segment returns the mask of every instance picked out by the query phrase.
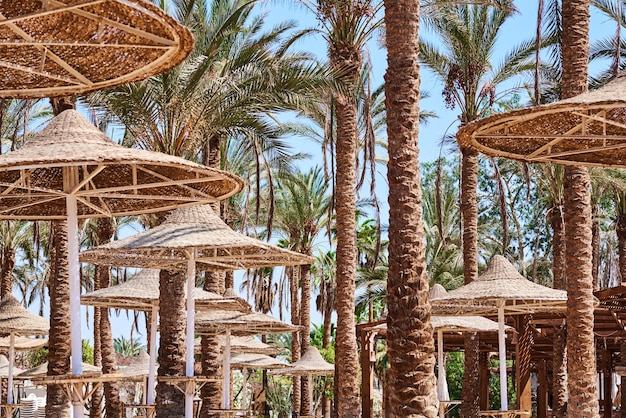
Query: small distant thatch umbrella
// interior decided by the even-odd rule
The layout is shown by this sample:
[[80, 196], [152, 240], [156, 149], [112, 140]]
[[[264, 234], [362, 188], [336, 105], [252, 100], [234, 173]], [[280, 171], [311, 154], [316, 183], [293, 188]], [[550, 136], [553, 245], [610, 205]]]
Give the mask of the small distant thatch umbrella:
[[512, 110], [475, 121], [460, 128], [457, 137], [459, 144], [491, 156], [497, 156], [530, 162], [541, 162], [608, 167], [626, 167], [626, 72], [622, 72], [616, 78], [599, 89], [581, 94], [574, 97], [548, 104], [529, 108]]
[[[143, 269], [135, 274], [130, 280], [116, 285], [94, 291], [81, 296], [81, 304], [108, 308], [129, 309], [151, 312], [150, 343], [150, 353], [148, 357], [150, 361], [147, 386], [147, 404], [152, 404], [154, 400], [153, 393], [155, 378], [156, 354], [156, 334], [159, 300], [159, 270], [151, 269]], [[215, 309], [245, 311], [250, 311], [250, 306], [240, 298], [225, 298], [217, 294], [194, 287], [192, 291], [197, 306], [206, 309]]]
[[3, 21], [0, 27], [0, 50], [2, 73], [0, 77], [0, 97], [21, 98], [33, 98], [75, 95], [137, 81], [172, 68], [184, 60], [193, 48], [193, 38], [189, 30], [178, 23], [157, 6], [145, 0], [106, 0], [71, 2], [60, 0], [21, 0], [0, 2], [0, 15]]
[[[45, 338], [31, 338], [27, 337], [15, 336], [13, 346], [16, 351], [28, 351], [37, 349], [48, 345], [49, 341]], [[9, 350], [10, 346], [10, 337], [0, 337], [0, 348]]]
[[[42, 378], [48, 375], [48, 362], [45, 362], [40, 365], [22, 372], [16, 375], [16, 379], [23, 380], [31, 380], [37, 378]], [[97, 374], [101, 373], [101, 368], [87, 363], [82, 362], [81, 366], [84, 374]]]
[[[209, 203], [232, 196], [241, 189], [242, 180], [233, 175], [197, 164], [181, 158], [144, 150], [125, 148], [114, 142], [74, 110], [66, 110], [52, 120], [48, 126], [18, 149], [0, 155], [0, 219], [53, 220], [67, 220], [68, 253], [69, 257], [71, 358], [82, 359], [82, 348], [80, 316], [80, 272], [78, 256], [78, 219], [121, 216], [156, 212], [186, 205]], [[74, 361], [72, 371], [74, 375], [82, 374], [81, 361]], [[74, 408], [74, 417], [82, 416], [83, 406]]]
[[137, 356], [131, 360], [130, 364], [122, 366], [117, 367], [119, 374], [120, 372], [125, 380], [143, 380], [147, 378], [151, 372], [153, 360], [145, 351], [141, 351], [138, 356]]
[[496, 255], [491, 259], [485, 272], [474, 281], [431, 300], [434, 315], [448, 316], [453, 315], [467, 315], [498, 314], [499, 353], [500, 367], [501, 410], [508, 410], [507, 393], [505, 331], [504, 315], [524, 314], [536, 312], [557, 311], [565, 309], [567, 295], [565, 291], [552, 289], [532, 282], [524, 278], [506, 258], [500, 255]]
[[[283, 350], [265, 343], [252, 336], [231, 336], [229, 341], [231, 353], [240, 354], [262, 354], [270, 356], [280, 354]], [[195, 353], [199, 353], [200, 351], [201, 338], [199, 337], [194, 340], [194, 349]], [[219, 335], [220, 347], [224, 348], [226, 345], [226, 337], [223, 335]]]
[[7, 398], [7, 404], [13, 404], [13, 395], [12, 391], [13, 383], [13, 369], [15, 358], [14, 340], [15, 336], [34, 335], [46, 335], [49, 331], [49, 321], [46, 319], [30, 312], [20, 304], [14, 296], [10, 294], [5, 294], [0, 302], [0, 334], [9, 335], [9, 341], [8, 389]]
[[244, 380], [242, 390], [242, 398], [241, 403], [246, 409], [248, 405], [248, 400], [246, 387], [248, 380], [248, 370], [276, 370], [280, 369], [291, 368], [292, 365], [280, 359], [275, 358], [265, 354], [240, 353], [230, 357], [230, 367], [241, 369], [244, 376]]
[[[170, 269], [186, 270], [188, 291], [195, 287], [196, 263], [201, 263], [210, 271], [227, 271], [274, 266], [284, 266], [305, 264], [313, 262], [312, 258], [235, 232], [216, 215], [209, 205], [177, 209], [170, 213], [161, 225], [133, 236], [84, 251], [81, 255], [81, 261], [95, 264], [114, 265], [145, 268]], [[189, 298], [187, 304], [186, 376], [193, 376], [194, 300]], [[187, 418], [191, 416], [193, 398], [187, 394], [185, 407]]]
[[[270, 374], [278, 374], [298, 376], [306, 376], [309, 381], [309, 386], [308, 384], [311, 400], [313, 387], [312, 382], [312, 376], [326, 376], [333, 375], [335, 370], [334, 365], [327, 362], [323, 358], [316, 347], [310, 346], [300, 359], [293, 363], [291, 368], [282, 370], [270, 371]], [[314, 411], [314, 407], [311, 403], [311, 411], [309, 411], [309, 415], [313, 415]]]

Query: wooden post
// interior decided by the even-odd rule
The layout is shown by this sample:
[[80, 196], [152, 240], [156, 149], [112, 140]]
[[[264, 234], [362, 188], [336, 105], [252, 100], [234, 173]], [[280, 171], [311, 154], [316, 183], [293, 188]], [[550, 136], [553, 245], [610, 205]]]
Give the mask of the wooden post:
[[544, 358], [538, 361], [538, 376], [537, 399], [537, 418], [547, 418], [548, 402], [548, 392], [549, 388], [547, 376], [547, 362]]
[[490, 378], [489, 361], [489, 353], [485, 352], [481, 352], [479, 355], [479, 371], [480, 393], [480, 410], [489, 410], [489, 382]]
[[528, 316], [522, 316], [517, 322], [519, 333], [518, 343], [516, 346], [516, 382], [518, 405], [518, 409], [526, 411], [531, 411], [532, 407], [531, 386], [530, 376], [531, 356], [530, 352], [531, 348], [531, 332], [529, 324]]
[[361, 330], [360, 334], [361, 342], [361, 349], [360, 358], [362, 374], [362, 418], [373, 418], [373, 394], [374, 372], [375, 353], [373, 349], [374, 333], [370, 331]]

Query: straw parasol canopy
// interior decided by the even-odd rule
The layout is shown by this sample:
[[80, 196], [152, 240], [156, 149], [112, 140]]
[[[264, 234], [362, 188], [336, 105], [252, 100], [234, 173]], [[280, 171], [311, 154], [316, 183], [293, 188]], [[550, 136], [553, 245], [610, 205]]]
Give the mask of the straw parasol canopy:
[[[45, 362], [40, 365], [22, 372], [16, 375], [16, 379], [21, 380], [30, 380], [36, 378], [45, 377], [48, 373], [48, 362]], [[82, 363], [82, 369], [84, 374], [97, 374], [101, 373], [101, 368], [92, 365], [87, 363]]]
[[[17, 336], [14, 339], [14, 349], [17, 351], [27, 351], [34, 350], [38, 348], [43, 347], [48, 345], [48, 339], [42, 338], [33, 338]], [[10, 337], [0, 337], [0, 349], [10, 349]]]
[[122, 374], [124, 380], [142, 380], [146, 378], [149, 374], [150, 364], [150, 357], [145, 351], [141, 351], [138, 356], [132, 359], [130, 364], [122, 366], [118, 365], [117, 370], [118, 373]]
[[178, 157], [149, 151], [123, 147], [115, 143], [75, 110], [66, 110], [51, 120], [49, 125], [20, 148], [0, 156], [0, 219], [18, 219], [41, 220], [64, 219], [68, 216], [66, 197], [71, 194], [77, 198], [77, 218], [125, 216], [167, 210], [183, 205], [206, 203], [229, 197], [238, 192], [242, 186], [241, 179], [228, 173], [203, 166]]
[[143, 268], [170, 268], [187, 269], [188, 252], [193, 249], [196, 253], [194, 260], [207, 266], [213, 271], [222, 271], [263, 267], [309, 264], [315, 260], [305, 255], [281, 248], [234, 231], [219, 218], [208, 205], [178, 209], [170, 214], [162, 224], [154, 228], [129, 237], [81, 252], [81, 261], [89, 263], [111, 265], [130, 265]]
[[0, 97], [27, 98], [66, 96], [104, 89], [142, 79], [170, 69], [182, 62], [193, 49], [193, 38], [189, 30], [178, 23], [158, 7], [146, 0], [21, 0], [0, 2], [0, 87]]
[[334, 365], [325, 361], [316, 347], [310, 346], [300, 359], [294, 363], [293, 363], [291, 368], [275, 372], [269, 374], [298, 375], [303, 375], [307, 376], [318, 375], [324, 375], [326, 376], [334, 374]]
[[[481, 316], [443, 316], [433, 315], [431, 317], [431, 321], [434, 331], [451, 332], [497, 332], [499, 328], [497, 322]], [[385, 338], [387, 330], [387, 323], [382, 323], [370, 328], [379, 334]], [[514, 329], [509, 326], [505, 326], [507, 331]]]
[[298, 331], [301, 327], [286, 323], [268, 315], [255, 312], [247, 313], [214, 310], [199, 313], [195, 319], [195, 333], [201, 335], [210, 335], [224, 333], [228, 331], [233, 335], [242, 336], [247, 335], [288, 333]]
[[[143, 269], [135, 274], [130, 280], [119, 284], [87, 293], [81, 296], [81, 304], [100, 307], [148, 311], [159, 305], [159, 270], [151, 269]], [[214, 293], [194, 287], [193, 292], [194, 302], [197, 309], [208, 309], [233, 310], [241, 312], [250, 312], [251, 306], [241, 298], [226, 298]]]
[[506, 258], [500, 255], [496, 255], [491, 260], [485, 272], [474, 281], [430, 300], [434, 315], [480, 315], [497, 313], [497, 303], [504, 303], [504, 309], [507, 314], [521, 314], [561, 310], [565, 308], [567, 297], [566, 291], [553, 289], [532, 282], [524, 278]]
[[40, 316], [33, 314], [23, 307], [15, 297], [10, 294], [6, 294], [0, 302], [0, 334], [5, 335], [26, 335], [30, 336], [37, 335], [46, 335], [49, 330], [49, 320]]
[[292, 365], [282, 360], [263, 354], [240, 353], [231, 356], [230, 362], [231, 368], [263, 370], [288, 369], [292, 368]]
[[506, 112], [472, 122], [459, 129], [457, 140], [461, 146], [471, 148], [491, 156], [497, 156], [531, 162], [543, 162], [608, 167], [626, 167], [626, 72], [622, 72], [613, 80], [597, 90], [581, 94], [572, 98], [540, 106]]
[[[262, 354], [270, 356], [280, 354], [283, 350], [265, 343], [251, 336], [230, 336], [230, 349], [231, 353]], [[194, 340], [194, 353], [200, 353], [201, 347], [201, 338], [199, 337]], [[219, 338], [221, 347], [224, 348], [226, 344], [226, 336], [220, 334]]]

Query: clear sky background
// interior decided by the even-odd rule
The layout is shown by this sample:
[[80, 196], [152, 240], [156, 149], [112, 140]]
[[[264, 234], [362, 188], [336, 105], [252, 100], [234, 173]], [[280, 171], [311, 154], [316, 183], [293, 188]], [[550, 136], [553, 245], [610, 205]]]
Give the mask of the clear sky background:
[[[435, 112], [439, 117], [420, 129], [419, 143], [420, 147], [420, 161], [434, 161], [442, 151], [444, 156], [451, 154], [453, 150], [440, 148], [441, 140], [446, 133], [452, 134], [456, 133], [457, 111], [445, 108], [441, 93], [443, 87], [428, 70], [422, 68], [422, 89], [429, 93], [430, 97], [422, 100], [420, 105], [422, 109]], [[499, 61], [512, 46], [534, 37], [537, 8], [537, 0], [523, 0], [515, 2], [520, 12], [505, 24], [499, 43], [502, 56], [494, 56], [495, 62]], [[266, 22], [271, 25], [287, 20], [295, 20], [300, 28], [316, 27], [318, 25], [312, 13], [302, 6], [294, 6], [295, 1], [265, 2], [259, 8], [267, 15]], [[386, 53], [379, 45], [377, 38], [370, 42], [368, 50], [373, 72], [373, 89], [384, 83], [384, 74], [386, 67]], [[294, 138], [291, 142], [294, 151], [308, 152], [312, 157], [311, 161], [303, 163], [303, 167], [323, 164], [318, 144], [299, 138]], [[614, 23], [593, 11], [591, 22], [591, 40], [602, 38], [610, 35], [614, 29]], [[326, 47], [324, 42], [319, 36], [309, 38], [296, 45], [299, 49], [313, 52], [322, 59], [326, 56]], [[380, 171], [377, 193], [380, 200], [383, 223], [388, 219], [387, 190], [384, 167], [379, 167]], [[113, 336], [129, 336], [131, 322], [126, 319], [126, 314], [123, 310], [119, 317], [112, 316]], [[83, 315], [83, 338], [93, 338], [91, 329]], [[321, 324], [321, 317], [312, 302], [312, 322]], [[605, 62], [592, 66], [591, 74], [607, 66]], [[432, 39], [432, 34], [422, 31], [422, 36]], [[141, 322], [141, 333], [146, 331]], [[139, 338], [145, 343], [145, 334]], [[526, 102], [526, 98], [522, 96], [522, 101]], [[92, 318], [91, 309], [88, 318]], [[312, 298], [313, 303], [315, 294]]]

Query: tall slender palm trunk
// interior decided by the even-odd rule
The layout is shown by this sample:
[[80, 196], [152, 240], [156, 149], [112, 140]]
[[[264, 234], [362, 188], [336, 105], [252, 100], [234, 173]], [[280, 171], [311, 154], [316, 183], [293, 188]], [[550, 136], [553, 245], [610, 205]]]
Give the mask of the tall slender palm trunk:
[[[202, 335], [201, 340], [202, 364], [202, 373], [204, 376], [221, 379], [223, 374], [221, 360], [221, 345], [218, 335]], [[217, 409], [221, 408], [222, 398], [222, 387], [220, 382], [208, 382], [201, 391], [202, 404], [200, 414], [201, 418], [208, 418], [216, 416], [208, 411], [211, 409]], [[209, 272], [205, 272], [204, 290], [217, 293], [220, 289], [219, 273]]]
[[[13, 282], [12, 281], [12, 275], [16, 260], [15, 255], [15, 249], [10, 246], [6, 246], [2, 252], [2, 260], [0, 270], [0, 298], [7, 294], [11, 294]], [[3, 222], [9, 222], [8, 220]]]
[[389, 200], [390, 213], [389, 222], [389, 267], [387, 287], [387, 300], [388, 312], [387, 321], [388, 333], [387, 340], [390, 365], [388, 372], [389, 409], [391, 417], [437, 417], [437, 403], [433, 331], [430, 319], [431, 309], [428, 299], [428, 281], [426, 270], [419, 163], [418, 135], [419, 125], [419, 93], [420, 79], [418, 59], [419, 0], [385, 0], [386, 45], [388, 52], [388, 67], [385, 75], [388, 146], [389, 160], [388, 164]]
[[[462, 159], [461, 174], [461, 211], [462, 223], [464, 280], [465, 284], [473, 282], [478, 276], [478, 254], [477, 250], [478, 236], [478, 216], [477, 197], [478, 175], [478, 156], [475, 151], [465, 148], [461, 148]], [[480, 406], [479, 363], [478, 359], [479, 337], [477, 333], [465, 333], [464, 338], [464, 370], [462, 392], [463, 401], [461, 408], [463, 417], [474, 418], [479, 416]]]
[[[311, 321], [310, 316], [311, 288], [311, 265], [300, 265], [301, 299], [300, 324], [302, 327], [300, 352], [303, 356], [310, 346], [310, 325]], [[309, 379], [305, 378], [301, 379], [302, 389], [301, 396], [302, 400], [301, 405], [301, 411], [304, 415], [308, 415], [312, 405], [311, 392], [309, 388]]]
[[[619, 269], [622, 285], [626, 280], [626, 214], [622, 213], [618, 213], [615, 227], [618, 240], [618, 257]], [[626, 418], [626, 377], [621, 376], [621, 415], [620, 413], [621, 418]], [[620, 344], [620, 362], [622, 366], [626, 366], [626, 340]]]
[[[563, 326], [555, 335], [553, 342], [553, 350], [552, 365], [553, 379], [552, 390], [553, 396], [552, 411], [554, 418], [565, 418], [567, 414], [567, 401], [568, 397], [567, 388], [567, 363], [566, 330]], [[553, 264], [553, 288], [562, 290], [566, 290], [565, 257], [566, 250], [565, 245], [565, 231], [563, 217], [563, 206], [560, 204], [554, 204], [549, 212], [549, 219], [551, 226], [553, 238], [552, 242]]]
[[[160, 338], [158, 354], [159, 361], [158, 376], [185, 376], [185, 340], [186, 332], [185, 279], [184, 271], [175, 271], [161, 270], [159, 276], [160, 296], [159, 300], [160, 314]], [[156, 418], [165, 418], [184, 417], [184, 395], [173, 385], [159, 381], [156, 390]]]
[[[94, 307], [93, 320], [93, 348], [94, 366], [98, 367], [102, 367], [101, 337], [100, 326], [102, 309], [99, 307]], [[90, 418], [98, 418], [102, 416], [102, 410], [104, 398], [103, 387], [98, 387], [91, 396], [89, 414]], [[98, 270], [102, 268], [107, 268], [109, 267], [96, 266], [96, 270], [94, 284], [94, 290], [98, 290], [100, 289], [98, 277]]]
[[[567, 335], [568, 407], [568, 417], [597, 417], [599, 408], [596, 390], [596, 372], [595, 345], [593, 331], [593, 300], [591, 186], [588, 172], [585, 167], [569, 166], [564, 169], [564, 220], [565, 226], [567, 290], [568, 295], [566, 319], [567, 323]], [[562, 21], [564, 30], [562, 36], [562, 98], [569, 98], [587, 91], [587, 72], [589, 48], [589, 0], [569, 0], [562, 3]]]
[[[291, 318], [291, 323], [294, 325], [300, 325], [300, 308], [299, 285], [299, 269], [296, 267], [290, 267], [290, 296]], [[301, 409], [301, 378], [298, 376], [292, 376], [292, 385], [293, 389], [292, 394], [292, 411], [295, 416], [299, 416]], [[292, 332], [291, 351], [291, 359], [293, 363], [300, 359], [301, 348], [299, 332]]]
[[343, 75], [342, 79], [346, 89], [336, 97], [336, 184], [335, 200], [337, 245], [336, 250], [337, 269], [336, 273], [337, 291], [336, 302], [337, 320], [336, 343], [336, 368], [337, 412], [339, 418], [356, 418], [360, 416], [360, 409], [358, 349], [355, 328], [355, 304], [354, 300], [357, 256], [356, 239], [356, 222], [355, 165], [358, 136], [356, 95], [355, 88], [362, 62], [361, 52], [356, 46], [345, 43], [330, 46], [330, 65], [333, 70]]

